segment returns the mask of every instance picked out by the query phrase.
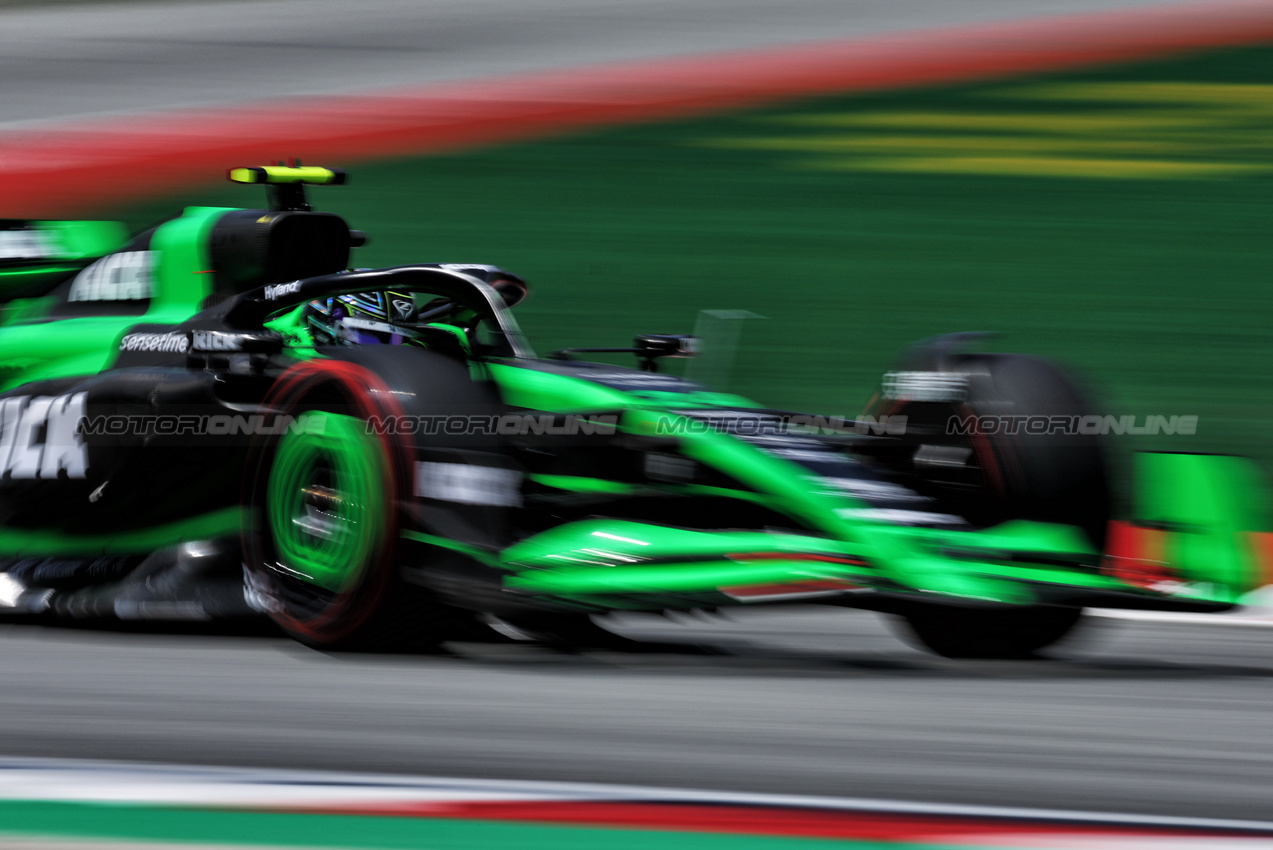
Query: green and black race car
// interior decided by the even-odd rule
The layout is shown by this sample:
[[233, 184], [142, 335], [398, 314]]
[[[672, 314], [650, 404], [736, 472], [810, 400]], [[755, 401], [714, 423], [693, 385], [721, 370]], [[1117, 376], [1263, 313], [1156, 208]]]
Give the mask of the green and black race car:
[[479, 617], [496, 618], [528, 634], [564, 640], [595, 637], [595, 615], [805, 601], [877, 610], [901, 616], [926, 646], [949, 656], [1026, 656], [1066, 636], [1089, 606], [1211, 611], [1227, 609], [1256, 582], [1258, 566], [1245, 534], [1256, 526], [1253, 473], [1243, 460], [1216, 455], [1143, 455], [1134, 527], [1159, 536], [1152, 559], [1105, 551], [1111, 497], [1097, 417], [1063, 370], [1035, 357], [964, 352], [967, 336], [944, 337], [912, 348], [861, 418], [851, 421], [779, 411], [657, 371], [662, 358], [694, 355], [693, 337], [649, 334], [634, 343], [637, 370], [583, 361], [577, 349], [537, 358], [509, 309], [527, 293], [521, 278], [492, 266], [438, 263], [348, 271], [350, 251], [365, 240], [339, 217], [309, 209], [302, 184], [341, 182], [343, 173], [316, 167], [235, 168], [232, 180], [267, 184], [271, 209], [193, 208], [125, 242], [112, 224], [0, 222], [0, 551], [0, 606], [12, 612], [83, 618], [212, 618], [264, 613], [297, 639], [323, 647], [414, 647], [443, 640]]

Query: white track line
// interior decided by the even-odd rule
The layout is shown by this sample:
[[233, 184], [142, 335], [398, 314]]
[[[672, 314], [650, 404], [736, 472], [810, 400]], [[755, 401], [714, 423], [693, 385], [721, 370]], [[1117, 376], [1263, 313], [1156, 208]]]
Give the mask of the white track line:
[[1106, 618], [1175, 624], [1221, 625], [1267, 627], [1273, 626], [1273, 586], [1264, 586], [1245, 595], [1242, 599], [1243, 605], [1228, 612], [1216, 614], [1187, 613], [1114, 609], [1090, 609], [1093, 615]]

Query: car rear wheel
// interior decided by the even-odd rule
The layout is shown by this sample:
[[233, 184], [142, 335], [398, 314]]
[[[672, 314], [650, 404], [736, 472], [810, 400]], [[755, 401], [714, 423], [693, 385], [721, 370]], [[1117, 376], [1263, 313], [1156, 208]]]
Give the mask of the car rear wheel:
[[366, 423], [373, 418], [395, 415], [393, 396], [372, 371], [355, 364], [326, 359], [299, 364], [280, 378], [265, 407], [278, 415], [286, 430], [255, 445], [248, 499], [251, 523], [245, 537], [245, 578], [249, 599], [291, 636], [308, 645], [330, 649], [393, 651], [425, 648], [443, 640], [457, 613], [399, 578], [396, 560], [402, 500], [408, 496], [409, 457], [407, 449], [391, 434], [370, 433]]

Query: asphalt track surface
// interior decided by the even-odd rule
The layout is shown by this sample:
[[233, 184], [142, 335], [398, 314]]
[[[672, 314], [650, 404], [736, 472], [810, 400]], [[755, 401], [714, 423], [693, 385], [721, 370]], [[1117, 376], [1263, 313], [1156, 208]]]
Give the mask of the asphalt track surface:
[[913, 30], [1089, 12], [1179, 5], [1161, 0], [714, 0], [229, 0], [0, 8], [0, 130], [72, 118], [242, 102], [251, 100], [446, 82], [499, 75]]
[[0, 713], [4, 755], [85, 758], [630, 784], [1170, 815], [1267, 819], [1273, 809], [1273, 628], [1098, 622], [1085, 638], [1046, 661], [958, 662], [928, 656], [903, 644], [879, 616], [863, 612], [809, 608], [733, 613], [731, 620], [627, 616], [614, 627], [640, 643], [628, 650], [564, 651], [534, 644], [455, 642], [435, 656], [327, 656], [276, 637], [116, 633], [9, 624], [0, 626]]

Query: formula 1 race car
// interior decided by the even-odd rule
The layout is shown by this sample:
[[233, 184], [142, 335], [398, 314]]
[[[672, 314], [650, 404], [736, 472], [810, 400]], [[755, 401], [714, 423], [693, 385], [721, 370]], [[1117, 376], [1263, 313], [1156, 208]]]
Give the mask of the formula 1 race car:
[[[846, 420], [773, 410], [658, 371], [661, 360], [696, 354], [692, 336], [647, 334], [625, 349], [568, 349], [537, 358], [510, 312], [528, 292], [524, 280], [495, 266], [433, 263], [348, 271], [350, 253], [366, 239], [336, 215], [310, 210], [303, 184], [343, 182], [342, 171], [270, 165], [232, 170], [231, 180], [266, 185], [271, 209], [193, 208], [125, 242], [111, 224], [7, 221], [0, 225], [0, 500], [0, 607], [12, 612], [79, 618], [213, 618], [264, 614], [303, 643], [330, 648], [411, 649], [444, 640], [478, 618], [492, 618], [545, 640], [588, 640], [598, 614], [809, 601], [883, 611], [903, 618], [923, 645], [950, 657], [1021, 657], [1061, 640], [1089, 606], [1216, 612], [1230, 607], [1256, 583], [1258, 566], [1245, 534], [1255, 528], [1252, 469], [1235, 457], [1157, 454], [1141, 457], [1135, 520], [1117, 538], [1153, 536], [1151, 557], [1108, 539], [1111, 497], [1098, 417], [1065, 371], [1034, 356], [968, 353], [969, 335], [943, 337], [912, 348], [859, 418]], [[641, 368], [629, 369], [578, 359], [589, 351], [631, 351]]]

